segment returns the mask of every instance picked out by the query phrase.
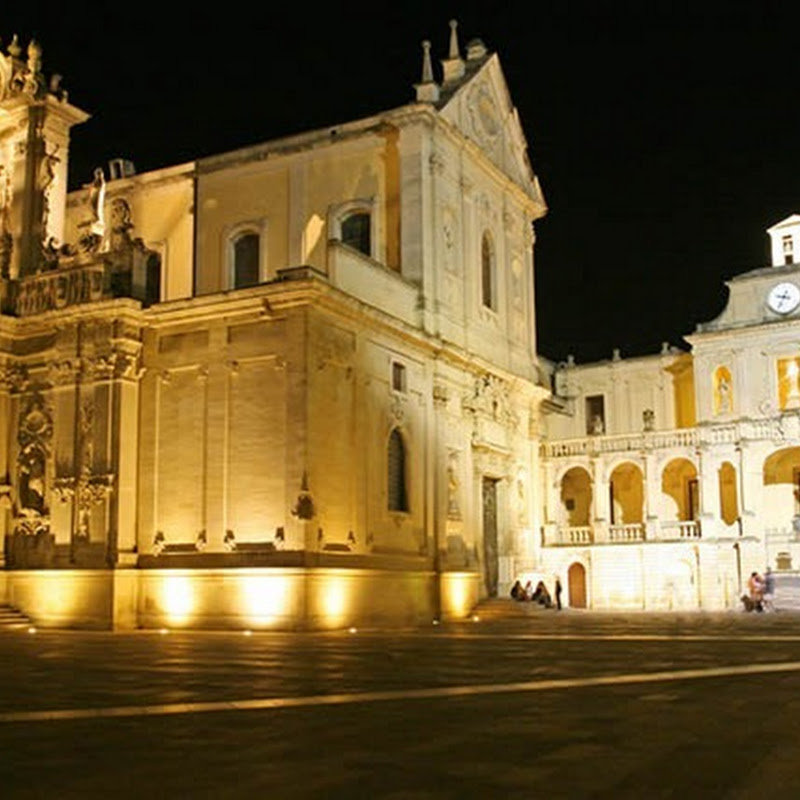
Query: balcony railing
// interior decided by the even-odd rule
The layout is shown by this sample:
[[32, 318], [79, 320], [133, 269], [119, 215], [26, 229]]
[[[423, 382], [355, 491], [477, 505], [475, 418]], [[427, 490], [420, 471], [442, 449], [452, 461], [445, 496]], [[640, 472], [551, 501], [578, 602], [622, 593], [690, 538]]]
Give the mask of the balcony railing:
[[695, 520], [689, 521], [669, 521], [661, 522], [660, 527], [660, 539], [665, 540], [672, 540], [697, 539], [701, 538], [701, 532], [699, 522]]
[[645, 529], [643, 524], [638, 523], [628, 524], [610, 525], [608, 529], [608, 538], [610, 542], [633, 542], [645, 540]]
[[701, 530], [699, 521], [688, 521], [668, 520], [643, 523], [634, 523], [606, 525], [572, 526], [546, 525], [544, 531], [544, 546], [577, 546], [650, 542], [690, 541], [701, 538]]
[[780, 419], [774, 418], [758, 420], [745, 420], [734, 423], [703, 425], [697, 427], [671, 430], [607, 435], [597, 435], [544, 442], [541, 447], [543, 458], [562, 458], [586, 455], [591, 456], [605, 453], [656, 450], [675, 448], [695, 448], [704, 444], [716, 444], [735, 443], [746, 440], [755, 441], [779, 441], [783, 435]]

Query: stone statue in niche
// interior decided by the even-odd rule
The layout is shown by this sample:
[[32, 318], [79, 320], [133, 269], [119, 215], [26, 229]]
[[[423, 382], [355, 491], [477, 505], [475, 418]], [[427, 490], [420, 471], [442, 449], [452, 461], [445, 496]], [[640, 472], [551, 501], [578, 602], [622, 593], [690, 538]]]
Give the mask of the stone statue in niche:
[[643, 424], [643, 430], [646, 432], [650, 432], [654, 430], [655, 424], [655, 415], [653, 409], [646, 409], [642, 412]]
[[727, 375], [720, 373], [717, 386], [717, 413], [721, 415], [731, 413], [731, 385]]
[[43, 515], [47, 513], [46, 500], [46, 474], [47, 456], [53, 428], [50, 416], [39, 395], [33, 395], [28, 401], [27, 407], [21, 415], [18, 433], [19, 452], [17, 461], [19, 484], [19, 506], [23, 515]]
[[597, 413], [592, 420], [591, 430], [593, 435], [601, 435], [605, 433], [605, 428], [603, 418]]
[[447, 513], [448, 519], [455, 520], [461, 519], [461, 515], [459, 501], [459, 495], [460, 483], [458, 475], [459, 471], [459, 461], [457, 452], [451, 452], [448, 457], [447, 476], [447, 490], [448, 504]]

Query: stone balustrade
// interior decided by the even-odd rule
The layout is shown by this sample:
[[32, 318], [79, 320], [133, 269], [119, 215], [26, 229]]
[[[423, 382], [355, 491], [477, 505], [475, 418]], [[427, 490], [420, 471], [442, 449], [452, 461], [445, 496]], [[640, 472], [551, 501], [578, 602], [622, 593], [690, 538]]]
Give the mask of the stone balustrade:
[[545, 527], [544, 534], [544, 546], [573, 546], [619, 544], [650, 541], [656, 542], [692, 540], [701, 538], [700, 522], [693, 520], [687, 521], [667, 520], [648, 523], [647, 530], [643, 523], [634, 523], [588, 526], [563, 526], [552, 524]]
[[[544, 458], [566, 458], [578, 456], [594, 456], [605, 453], [628, 452], [642, 452], [655, 450], [697, 448], [701, 446], [762, 440], [780, 441], [784, 434], [784, 418], [769, 418], [758, 420], [745, 420], [733, 423], [703, 425], [692, 428], [622, 434], [598, 435], [544, 442], [541, 446], [541, 453]], [[796, 415], [790, 415], [794, 421]]]

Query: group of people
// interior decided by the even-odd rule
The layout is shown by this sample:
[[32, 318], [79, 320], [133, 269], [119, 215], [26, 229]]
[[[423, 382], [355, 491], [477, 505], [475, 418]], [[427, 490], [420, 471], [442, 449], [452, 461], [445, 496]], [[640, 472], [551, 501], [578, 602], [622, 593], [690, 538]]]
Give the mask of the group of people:
[[546, 608], [555, 608], [560, 611], [562, 607], [561, 599], [562, 589], [560, 581], [557, 577], [554, 585], [555, 603], [543, 580], [539, 580], [534, 590], [530, 580], [523, 586], [520, 580], [516, 580], [510, 591], [510, 595], [512, 599], [523, 602], [528, 601], [536, 603]]
[[746, 611], [752, 612], [774, 611], [775, 581], [774, 574], [768, 566], [765, 575], [760, 575], [757, 571], [752, 572], [747, 584], [748, 591], [741, 598]]

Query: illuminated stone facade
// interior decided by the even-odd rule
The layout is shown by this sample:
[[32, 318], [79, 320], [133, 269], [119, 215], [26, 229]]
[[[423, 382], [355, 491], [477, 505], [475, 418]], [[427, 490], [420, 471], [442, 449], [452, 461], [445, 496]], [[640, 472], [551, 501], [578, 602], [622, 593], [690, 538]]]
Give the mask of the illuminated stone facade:
[[0, 595], [44, 625], [287, 628], [418, 622], [467, 614], [481, 597], [504, 591], [517, 572], [532, 566], [537, 519], [538, 407], [544, 396], [535, 348], [532, 223], [547, 211], [497, 57], [474, 40], [462, 59], [454, 26], [442, 84], [435, 83], [427, 47], [415, 103], [377, 116], [137, 176], [120, 160], [109, 175], [98, 169], [83, 190], [65, 195], [69, 127], [86, 117], [41, 75], [38, 45], [25, 57], [15, 41], [0, 58], [0, 218], [3, 313], [0, 319], [0, 491], [5, 549]]
[[800, 246], [800, 217], [793, 215], [769, 230], [773, 265], [740, 275], [728, 282], [729, 298], [723, 313], [688, 337], [691, 355], [665, 346], [660, 355], [585, 365], [566, 363], [552, 367], [554, 396], [545, 403], [547, 437], [542, 446], [543, 527], [539, 553], [541, 571], [561, 575], [573, 605], [602, 608], [680, 609], [737, 607], [751, 571], [763, 573], [767, 565], [780, 576], [793, 578], [800, 564], [800, 266], [794, 260]]

